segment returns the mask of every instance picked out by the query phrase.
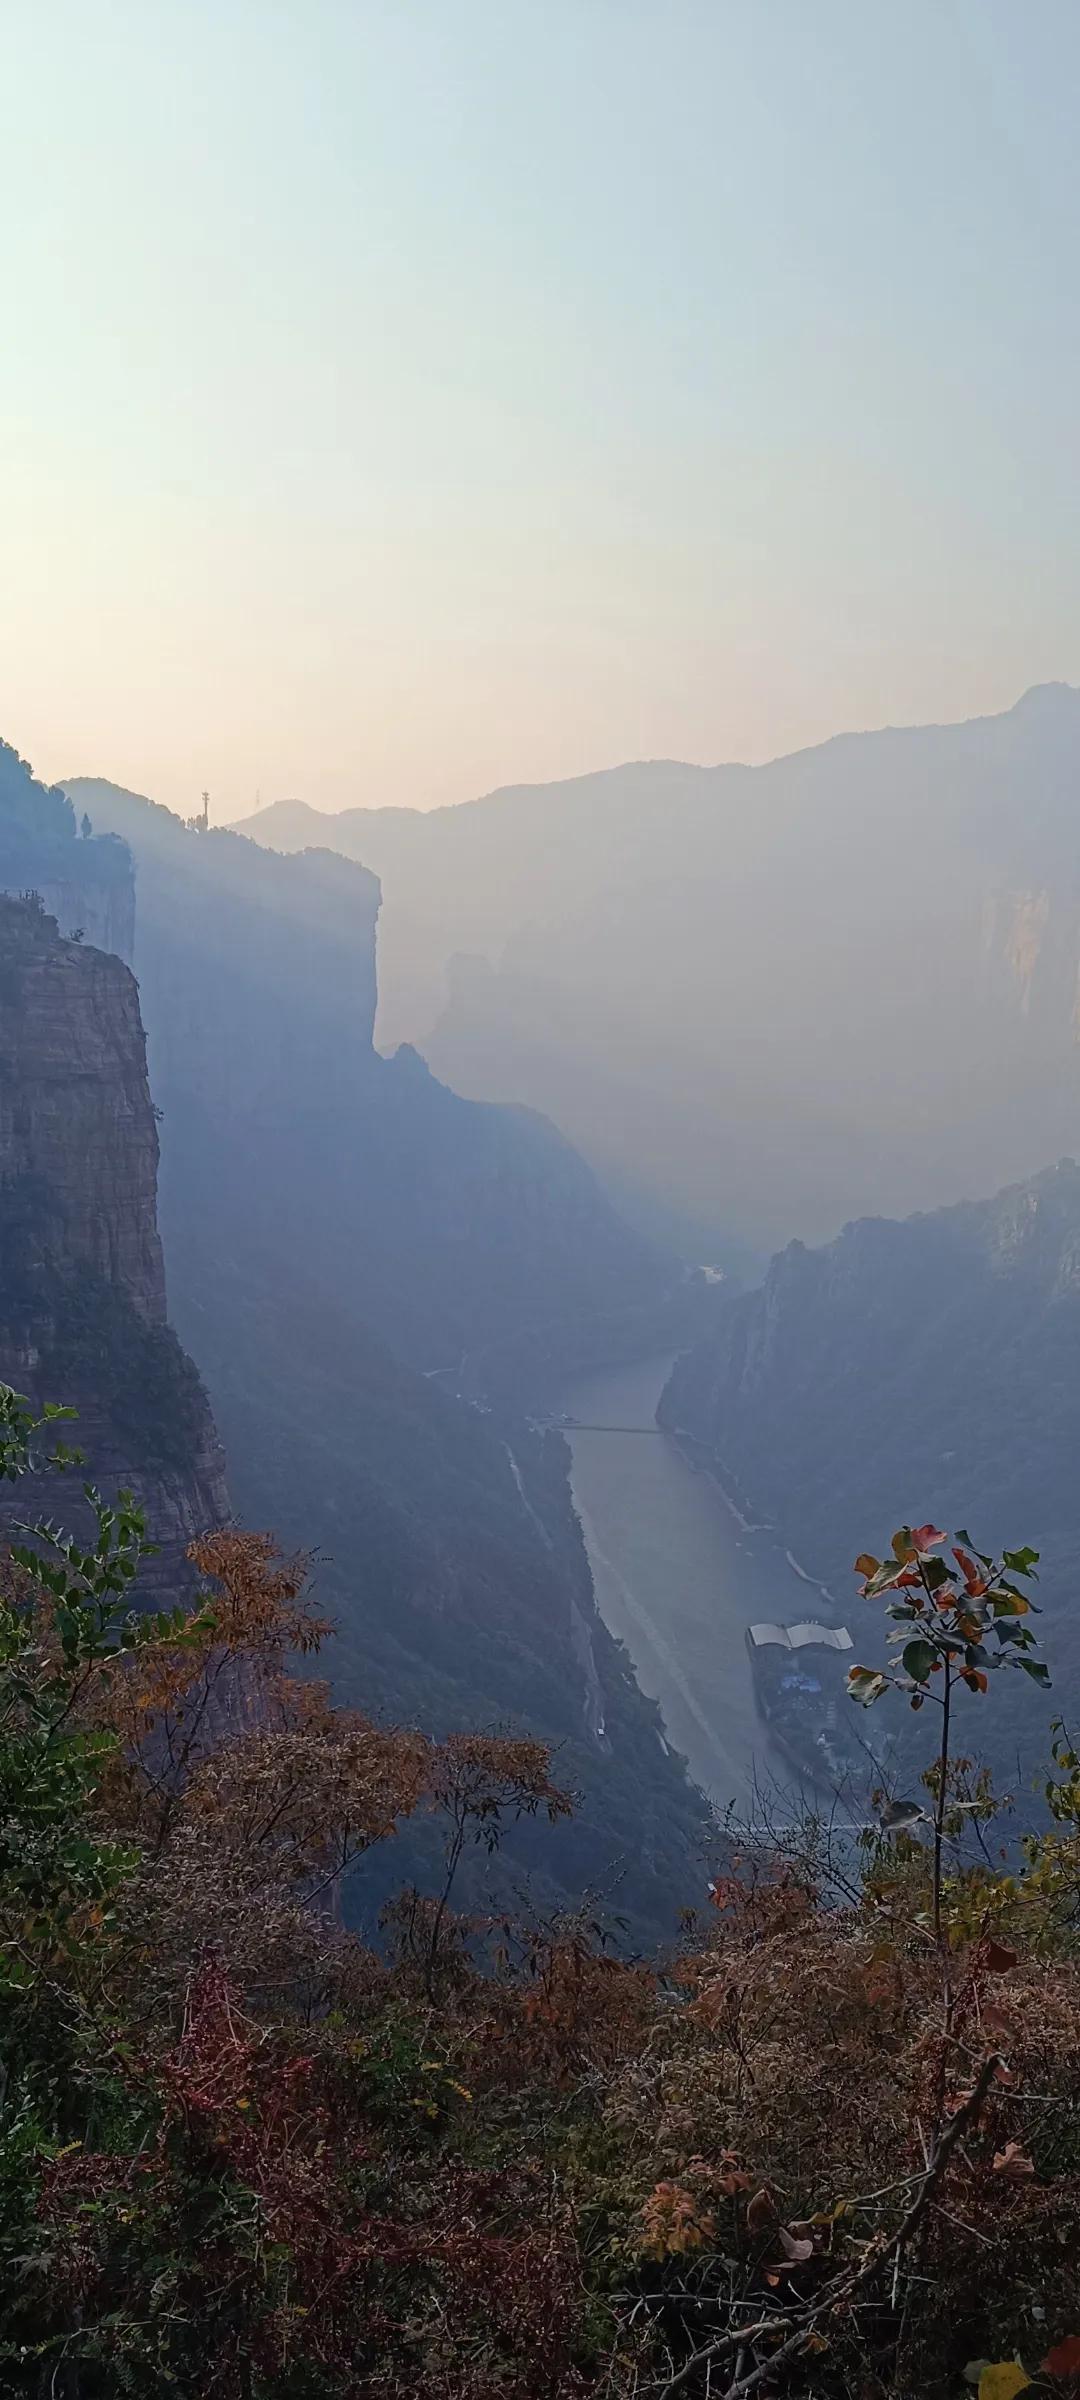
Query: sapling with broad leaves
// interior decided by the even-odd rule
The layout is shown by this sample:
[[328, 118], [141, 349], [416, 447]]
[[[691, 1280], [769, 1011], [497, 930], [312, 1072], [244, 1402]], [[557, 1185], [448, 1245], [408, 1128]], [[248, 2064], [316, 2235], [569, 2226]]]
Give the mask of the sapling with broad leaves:
[[[990, 1675], [1004, 1669], [1019, 1669], [1040, 1685], [1049, 1685], [1049, 1668], [1035, 1653], [1037, 1639], [1027, 1620], [1038, 1609], [1021, 1584], [1035, 1581], [1039, 1553], [1030, 1548], [1003, 1551], [999, 1560], [976, 1549], [968, 1532], [958, 1531], [954, 1539], [930, 1523], [901, 1528], [892, 1536], [891, 1554], [882, 1560], [864, 1552], [856, 1561], [864, 1598], [884, 1598], [893, 1629], [886, 1638], [894, 1656], [882, 1669], [855, 1665], [848, 1670], [849, 1697], [868, 1708], [889, 1690], [903, 1693], [917, 1712], [930, 1700], [941, 1710], [940, 1738], [932, 1785], [934, 1799], [932, 1885], [934, 1938], [942, 1942], [942, 1866], [948, 1791], [953, 1702], [959, 1684], [976, 1696], [988, 1693]], [[915, 1804], [894, 1803], [887, 1822], [894, 1826], [915, 1822], [921, 1813]]]

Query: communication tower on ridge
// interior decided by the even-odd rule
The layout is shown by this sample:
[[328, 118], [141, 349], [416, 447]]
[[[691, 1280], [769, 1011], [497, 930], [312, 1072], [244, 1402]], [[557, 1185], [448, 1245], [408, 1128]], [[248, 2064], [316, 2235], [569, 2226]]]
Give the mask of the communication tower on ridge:
[[210, 798], [208, 790], [203, 790], [201, 797], [201, 810], [195, 817], [193, 822], [197, 830], [204, 832], [209, 828], [209, 806]]

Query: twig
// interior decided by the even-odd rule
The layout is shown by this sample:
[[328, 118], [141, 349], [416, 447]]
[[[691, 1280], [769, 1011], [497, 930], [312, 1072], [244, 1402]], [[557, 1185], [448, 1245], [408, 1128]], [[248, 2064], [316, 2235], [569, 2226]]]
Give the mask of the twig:
[[878, 2237], [858, 2266], [842, 2271], [798, 2317], [790, 2311], [724, 2335], [691, 2356], [673, 2377], [657, 2388], [661, 2400], [683, 2389], [704, 2366], [768, 2336], [783, 2334], [788, 2336], [767, 2360], [730, 2384], [723, 2400], [743, 2400], [773, 2374], [777, 2366], [801, 2348], [821, 2317], [864, 2286], [886, 2263], [903, 2250], [917, 2228], [962, 2133], [976, 2117], [1002, 2061], [995, 2054], [984, 2061], [972, 2091], [941, 2134], [918, 2191], [893, 2235], [883, 2241]]

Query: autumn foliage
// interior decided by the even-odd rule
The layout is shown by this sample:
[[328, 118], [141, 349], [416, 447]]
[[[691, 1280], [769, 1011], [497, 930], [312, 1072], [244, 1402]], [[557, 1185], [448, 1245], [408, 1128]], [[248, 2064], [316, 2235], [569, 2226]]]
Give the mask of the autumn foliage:
[[[137, 1509], [89, 1495], [98, 1534], [85, 1548], [53, 1526], [35, 1528], [0, 1573], [0, 2390], [31, 2396], [198, 2395], [198, 2400], [641, 2399], [644, 2394], [880, 2400], [1080, 2390], [1080, 1759], [1062, 1729], [1047, 1773], [1047, 1831], [1014, 1841], [1006, 1811], [957, 1739], [957, 1705], [983, 1700], [985, 1634], [1027, 1621], [1032, 1552], [995, 1563], [928, 1526], [899, 1534], [888, 1562], [859, 1561], [868, 1599], [895, 1611], [899, 1658], [862, 1672], [913, 1701], [950, 1688], [950, 1712], [914, 1797], [882, 1789], [854, 1825], [830, 1813], [718, 1835], [712, 1884], [675, 1957], [651, 1964], [622, 1958], [590, 1920], [548, 1922], [502, 1904], [461, 1914], [459, 1870], [524, 1816], [556, 1824], [570, 1806], [542, 1743], [502, 1732], [431, 1738], [337, 1709], [309, 1667], [325, 1636], [301, 1560], [281, 1559], [269, 1538], [223, 1531], [194, 1546], [201, 1595], [192, 1610], [152, 1618], [132, 1606], [144, 1536]], [[425, 1891], [402, 1890], [365, 1941], [347, 1930], [342, 1900], [354, 1862], [411, 1818], [435, 1830], [439, 1865]], [[0, 1425], [0, 1471], [15, 1474], [43, 1432], [9, 1393]]]

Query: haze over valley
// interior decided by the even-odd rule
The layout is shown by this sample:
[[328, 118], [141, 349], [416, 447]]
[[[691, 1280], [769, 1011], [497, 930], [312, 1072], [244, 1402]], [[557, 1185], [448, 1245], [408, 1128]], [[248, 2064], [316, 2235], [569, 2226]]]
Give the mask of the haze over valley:
[[285, 802], [244, 821], [247, 833], [281, 851], [327, 845], [369, 865], [383, 882], [379, 1041], [411, 1040], [456, 1088], [484, 1098], [520, 1097], [547, 1111], [612, 1179], [630, 1207], [699, 1255], [735, 1242], [760, 1256], [789, 1237], [828, 1238], [851, 1216], [939, 1205], [1033, 1171], [1073, 1145], [1078, 1101], [1077, 993], [1080, 988], [1080, 899], [1075, 836], [1080, 694], [1064, 685], [1035, 688], [1002, 714], [965, 724], [849, 735], [759, 769], [642, 763], [554, 786], [520, 787], [429, 814], [357, 809], [326, 816]]
[[1066, 2400], [1080, 2389], [1080, 549], [1077, 539], [1080, 13], [995, 0], [222, 0], [13, 0], [4, 14], [0, 660], [0, 2400]]
[[[1041, 1173], [1073, 1140], [1078, 1092], [1080, 692], [1037, 687], [997, 718], [844, 738], [769, 768], [697, 770], [652, 763], [428, 813], [273, 808], [231, 832], [188, 828], [150, 801], [83, 777], [65, 788], [105, 844], [129, 843], [136, 879], [135, 943], [154, 1087], [164, 1106], [162, 1208], [177, 1325], [205, 1371], [245, 1513], [313, 1542], [312, 1493], [323, 1493], [322, 1524], [367, 1545], [393, 1491], [415, 1531], [420, 1485], [409, 1416], [434, 1462], [453, 1422], [478, 1453], [507, 1409], [519, 1427], [495, 1445], [533, 1538], [529, 1459], [539, 1439], [565, 1460], [548, 1489], [576, 1507], [597, 1602], [673, 1746], [714, 1806], [848, 1772], [854, 1763], [838, 1668], [779, 1745], [743, 1657], [749, 1624], [812, 1605], [828, 1625], [850, 1616], [850, 1525], [902, 1518], [928, 1483], [944, 1516], [981, 1513], [991, 1540], [1030, 1519], [1045, 1529], [1049, 1601], [1065, 1605], [1074, 1526], [1071, 1243], [1080, 1236], [1075, 1170]], [[415, 1693], [435, 1708], [434, 1650], [421, 1601], [406, 1671], [402, 1625], [363, 1610], [363, 1679], [395, 1709]], [[822, 1307], [779, 1374], [788, 1416], [781, 1436], [767, 1362], [786, 1356], [788, 1292], [824, 1238]], [[578, 1727], [610, 1752], [612, 1715], [570, 1619]], [[380, 1469], [358, 1514], [358, 1468], [342, 1490], [327, 1475], [347, 1424]], [[1025, 1749], [1023, 1710], [996, 1728], [997, 1757]], [[477, 1501], [465, 1534], [463, 1594], [479, 1570]], [[462, 1715], [489, 1675], [476, 1658], [452, 1707]], [[1031, 1240], [994, 1234], [984, 1255], [979, 1226], [1027, 1226]], [[518, 1673], [513, 1707], [549, 1707]], [[730, 1357], [723, 1413], [705, 1397]], [[669, 1379], [648, 1363], [692, 1345]]]

